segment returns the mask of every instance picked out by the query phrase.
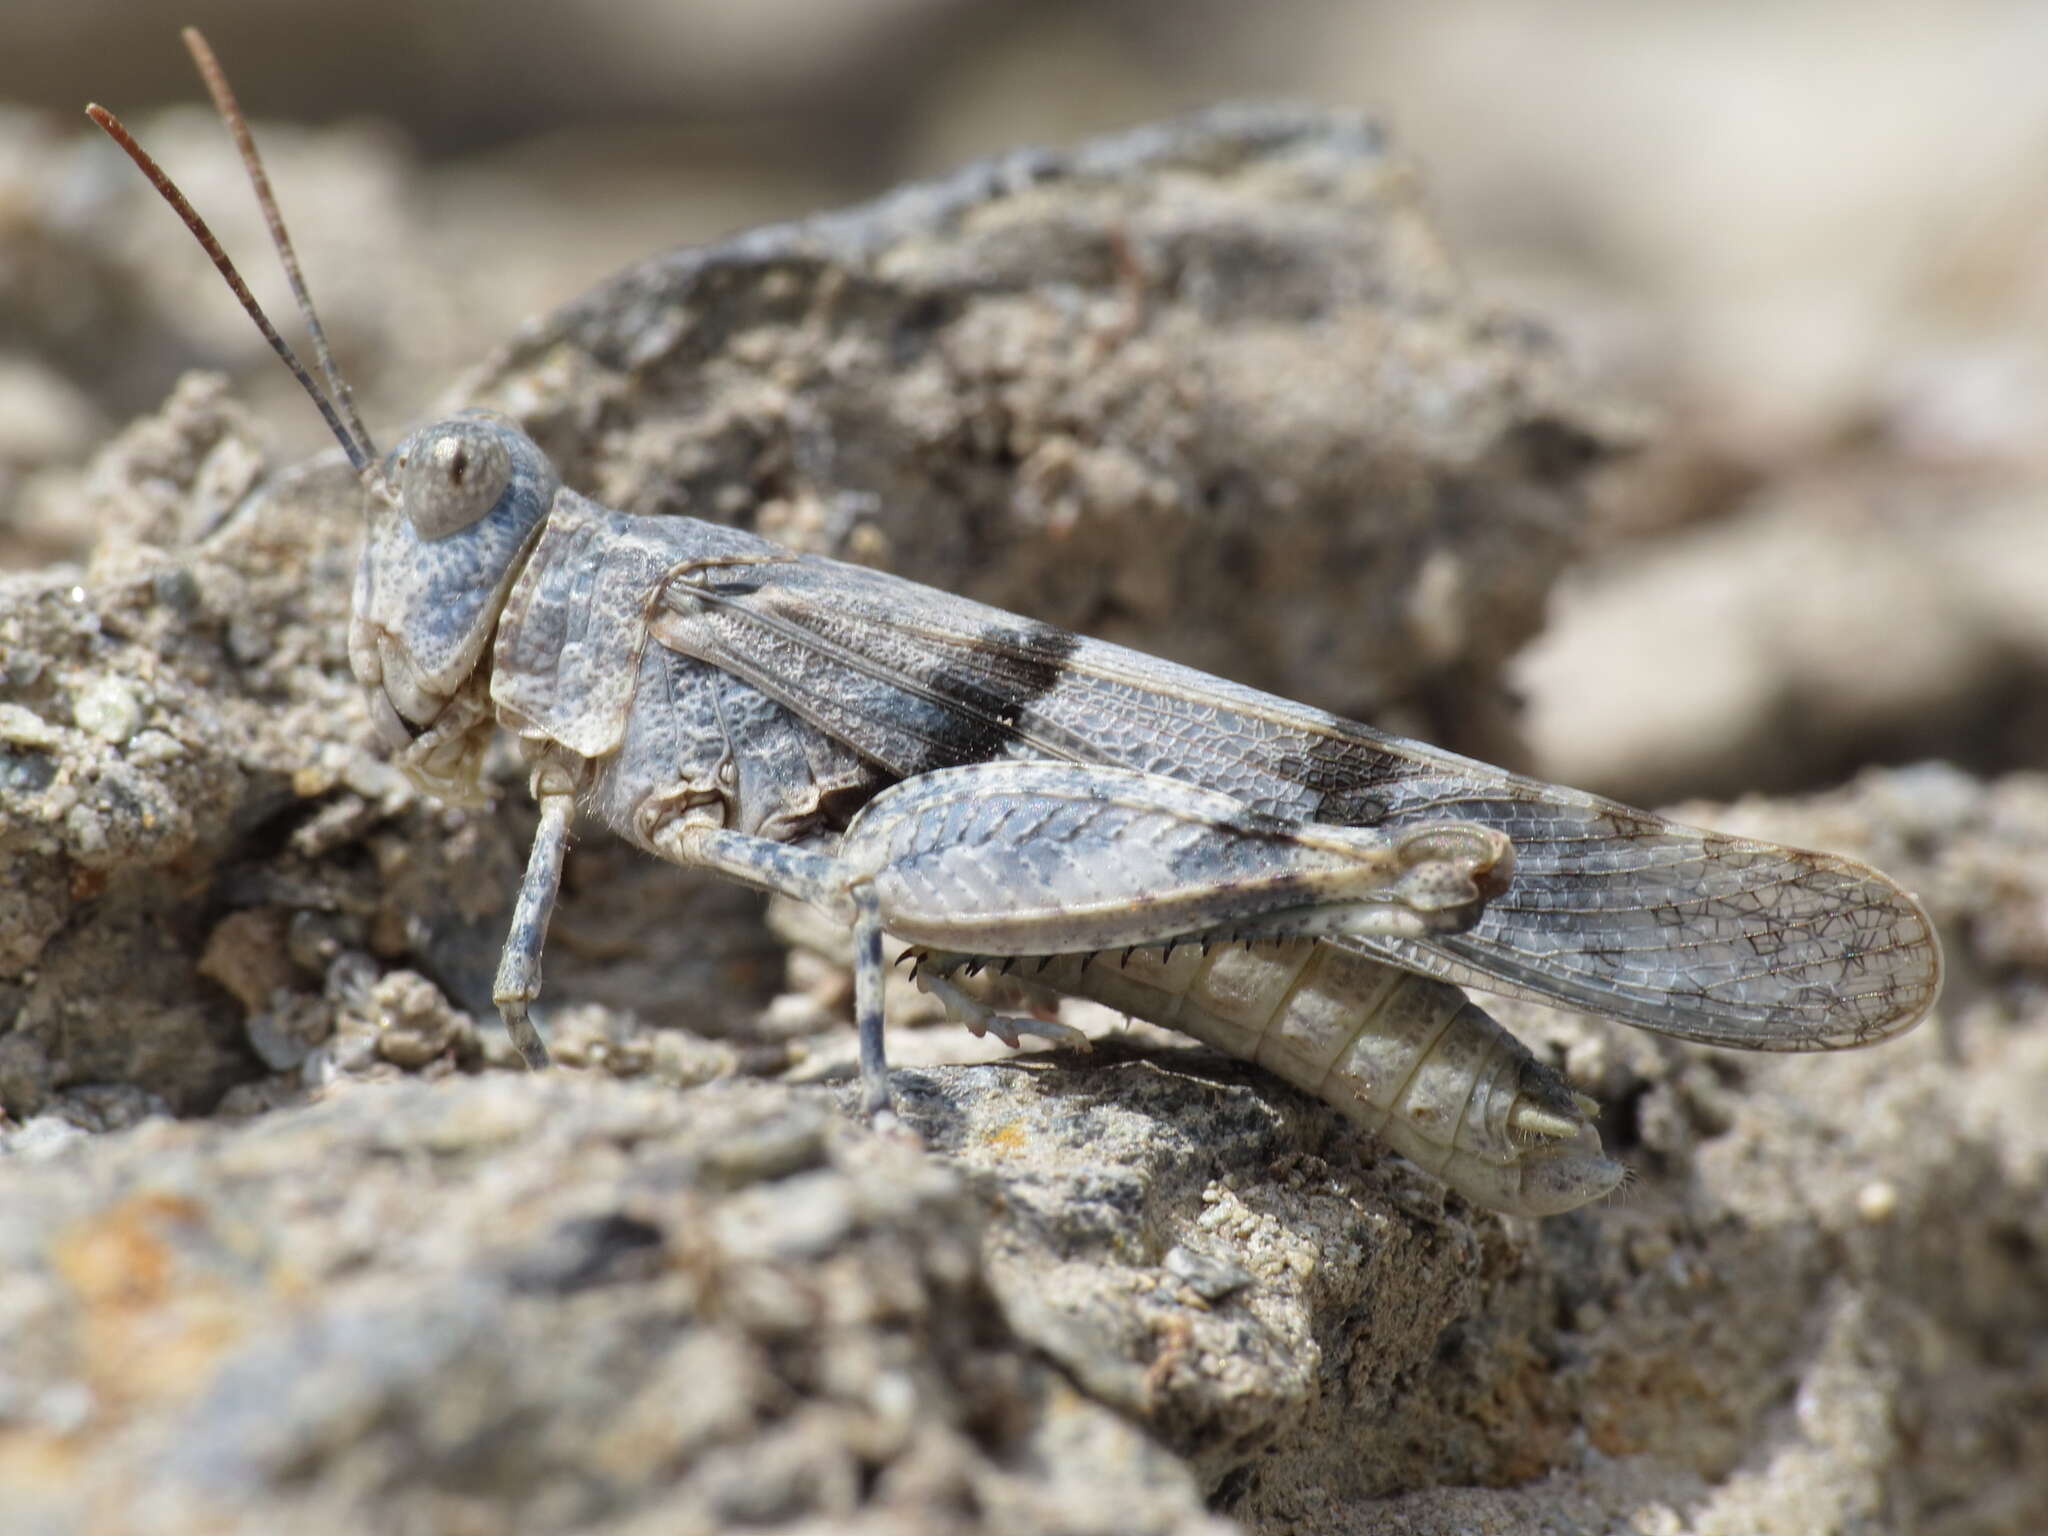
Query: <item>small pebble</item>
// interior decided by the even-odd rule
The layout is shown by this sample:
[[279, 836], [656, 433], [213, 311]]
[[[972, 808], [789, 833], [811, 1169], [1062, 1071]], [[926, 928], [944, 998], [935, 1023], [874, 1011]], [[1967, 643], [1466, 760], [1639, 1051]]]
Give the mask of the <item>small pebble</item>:
[[115, 746], [124, 743], [140, 729], [143, 719], [143, 709], [132, 687], [121, 678], [101, 677], [93, 681], [80, 691], [74, 702], [74, 717], [80, 729]]
[[33, 711], [21, 705], [13, 703], [0, 703], [0, 740], [36, 748], [48, 748], [57, 745], [61, 738], [56, 728]]
[[1164, 1268], [1206, 1301], [1214, 1302], [1253, 1284], [1255, 1277], [1241, 1266], [1227, 1259], [1199, 1252], [1177, 1244], [1167, 1252], [1162, 1262]]

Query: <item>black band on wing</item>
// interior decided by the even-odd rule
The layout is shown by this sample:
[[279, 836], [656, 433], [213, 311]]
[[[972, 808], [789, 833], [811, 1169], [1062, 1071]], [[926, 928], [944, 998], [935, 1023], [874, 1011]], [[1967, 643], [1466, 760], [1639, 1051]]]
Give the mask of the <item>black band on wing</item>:
[[1060, 682], [1079, 641], [1072, 633], [1048, 624], [1028, 623], [1012, 627], [992, 626], [977, 637], [980, 642], [975, 673], [951, 664], [936, 667], [926, 681], [931, 694], [955, 707], [933, 709], [923, 728], [929, 744], [915, 771], [924, 772], [1005, 757], [1016, 728], [1030, 706], [1047, 695]]

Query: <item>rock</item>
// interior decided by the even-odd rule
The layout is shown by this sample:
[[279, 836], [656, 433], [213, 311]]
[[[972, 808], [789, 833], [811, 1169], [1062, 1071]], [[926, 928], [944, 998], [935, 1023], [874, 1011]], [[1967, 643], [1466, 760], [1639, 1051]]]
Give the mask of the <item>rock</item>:
[[[144, 1519], [152, 1531], [352, 1531], [414, 1527], [706, 1530], [808, 1521], [879, 1530], [1218, 1533], [1185, 1469], [1108, 1408], [1087, 1401], [1009, 1331], [988, 1298], [978, 1253], [979, 1207], [959, 1176], [922, 1154], [856, 1130], [817, 1094], [759, 1085], [690, 1094], [560, 1076], [376, 1085], [244, 1125], [160, 1124], [45, 1160], [0, 1164], [9, 1387], [0, 1405], [0, 1463], [12, 1530], [53, 1530]], [[734, 1159], [735, 1145], [778, 1146], [767, 1160]]]

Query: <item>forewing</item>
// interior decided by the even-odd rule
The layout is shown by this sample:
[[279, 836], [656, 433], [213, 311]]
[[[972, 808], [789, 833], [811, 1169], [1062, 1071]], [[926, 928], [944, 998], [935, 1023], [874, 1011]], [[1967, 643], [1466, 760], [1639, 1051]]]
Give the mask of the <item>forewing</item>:
[[1506, 832], [1516, 849], [1514, 879], [1469, 932], [1430, 940], [1356, 940], [1376, 957], [1454, 982], [1590, 1011], [1689, 1040], [1753, 1049], [1802, 1050], [1865, 1044], [1911, 1026], [1931, 1008], [1940, 985], [1940, 950], [1924, 910], [1890, 880], [1855, 861], [1693, 830], [1594, 796], [1541, 783], [1104, 642], [1093, 641], [883, 574], [819, 559], [684, 573], [652, 628], [659, 640], [732, 671], [899, 776], [1008, 757], [1111, 763], [1218, 789], [1260, 810], [1300, 820], [1390, 827], [1432, 820], [1468, 820]]

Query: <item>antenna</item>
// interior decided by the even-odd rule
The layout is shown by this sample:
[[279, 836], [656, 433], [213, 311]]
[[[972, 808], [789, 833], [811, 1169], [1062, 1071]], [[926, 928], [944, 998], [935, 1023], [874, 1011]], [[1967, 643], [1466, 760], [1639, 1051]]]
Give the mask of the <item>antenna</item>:
[[216, 60], [196, 29], [186, 29], [185, 39], [225, 121], [236, 138], [295, 295], [316, 347], [316, 355], [346, 414], [346, 422], [263, 311], [209, 226], [168, 176], [113, 113], [94, 103], [86, 108], [87, 115], [123, 149], [189, 229], [269, 344], [302, 386], [359, 474], [374, 464], [376, 453], [334, 364], [252, 140]]
[[216, 109], [234, 139], [314, 347], [317, 363], [330, 393], [350, 431], [369, 457], [375, 457], [375, 450], [354, 405], [351, 390], [337, 368], [257, 147], [225, 74], [209, 44], [197, 27], [184, 27], [180, 35], [215, 103]]

